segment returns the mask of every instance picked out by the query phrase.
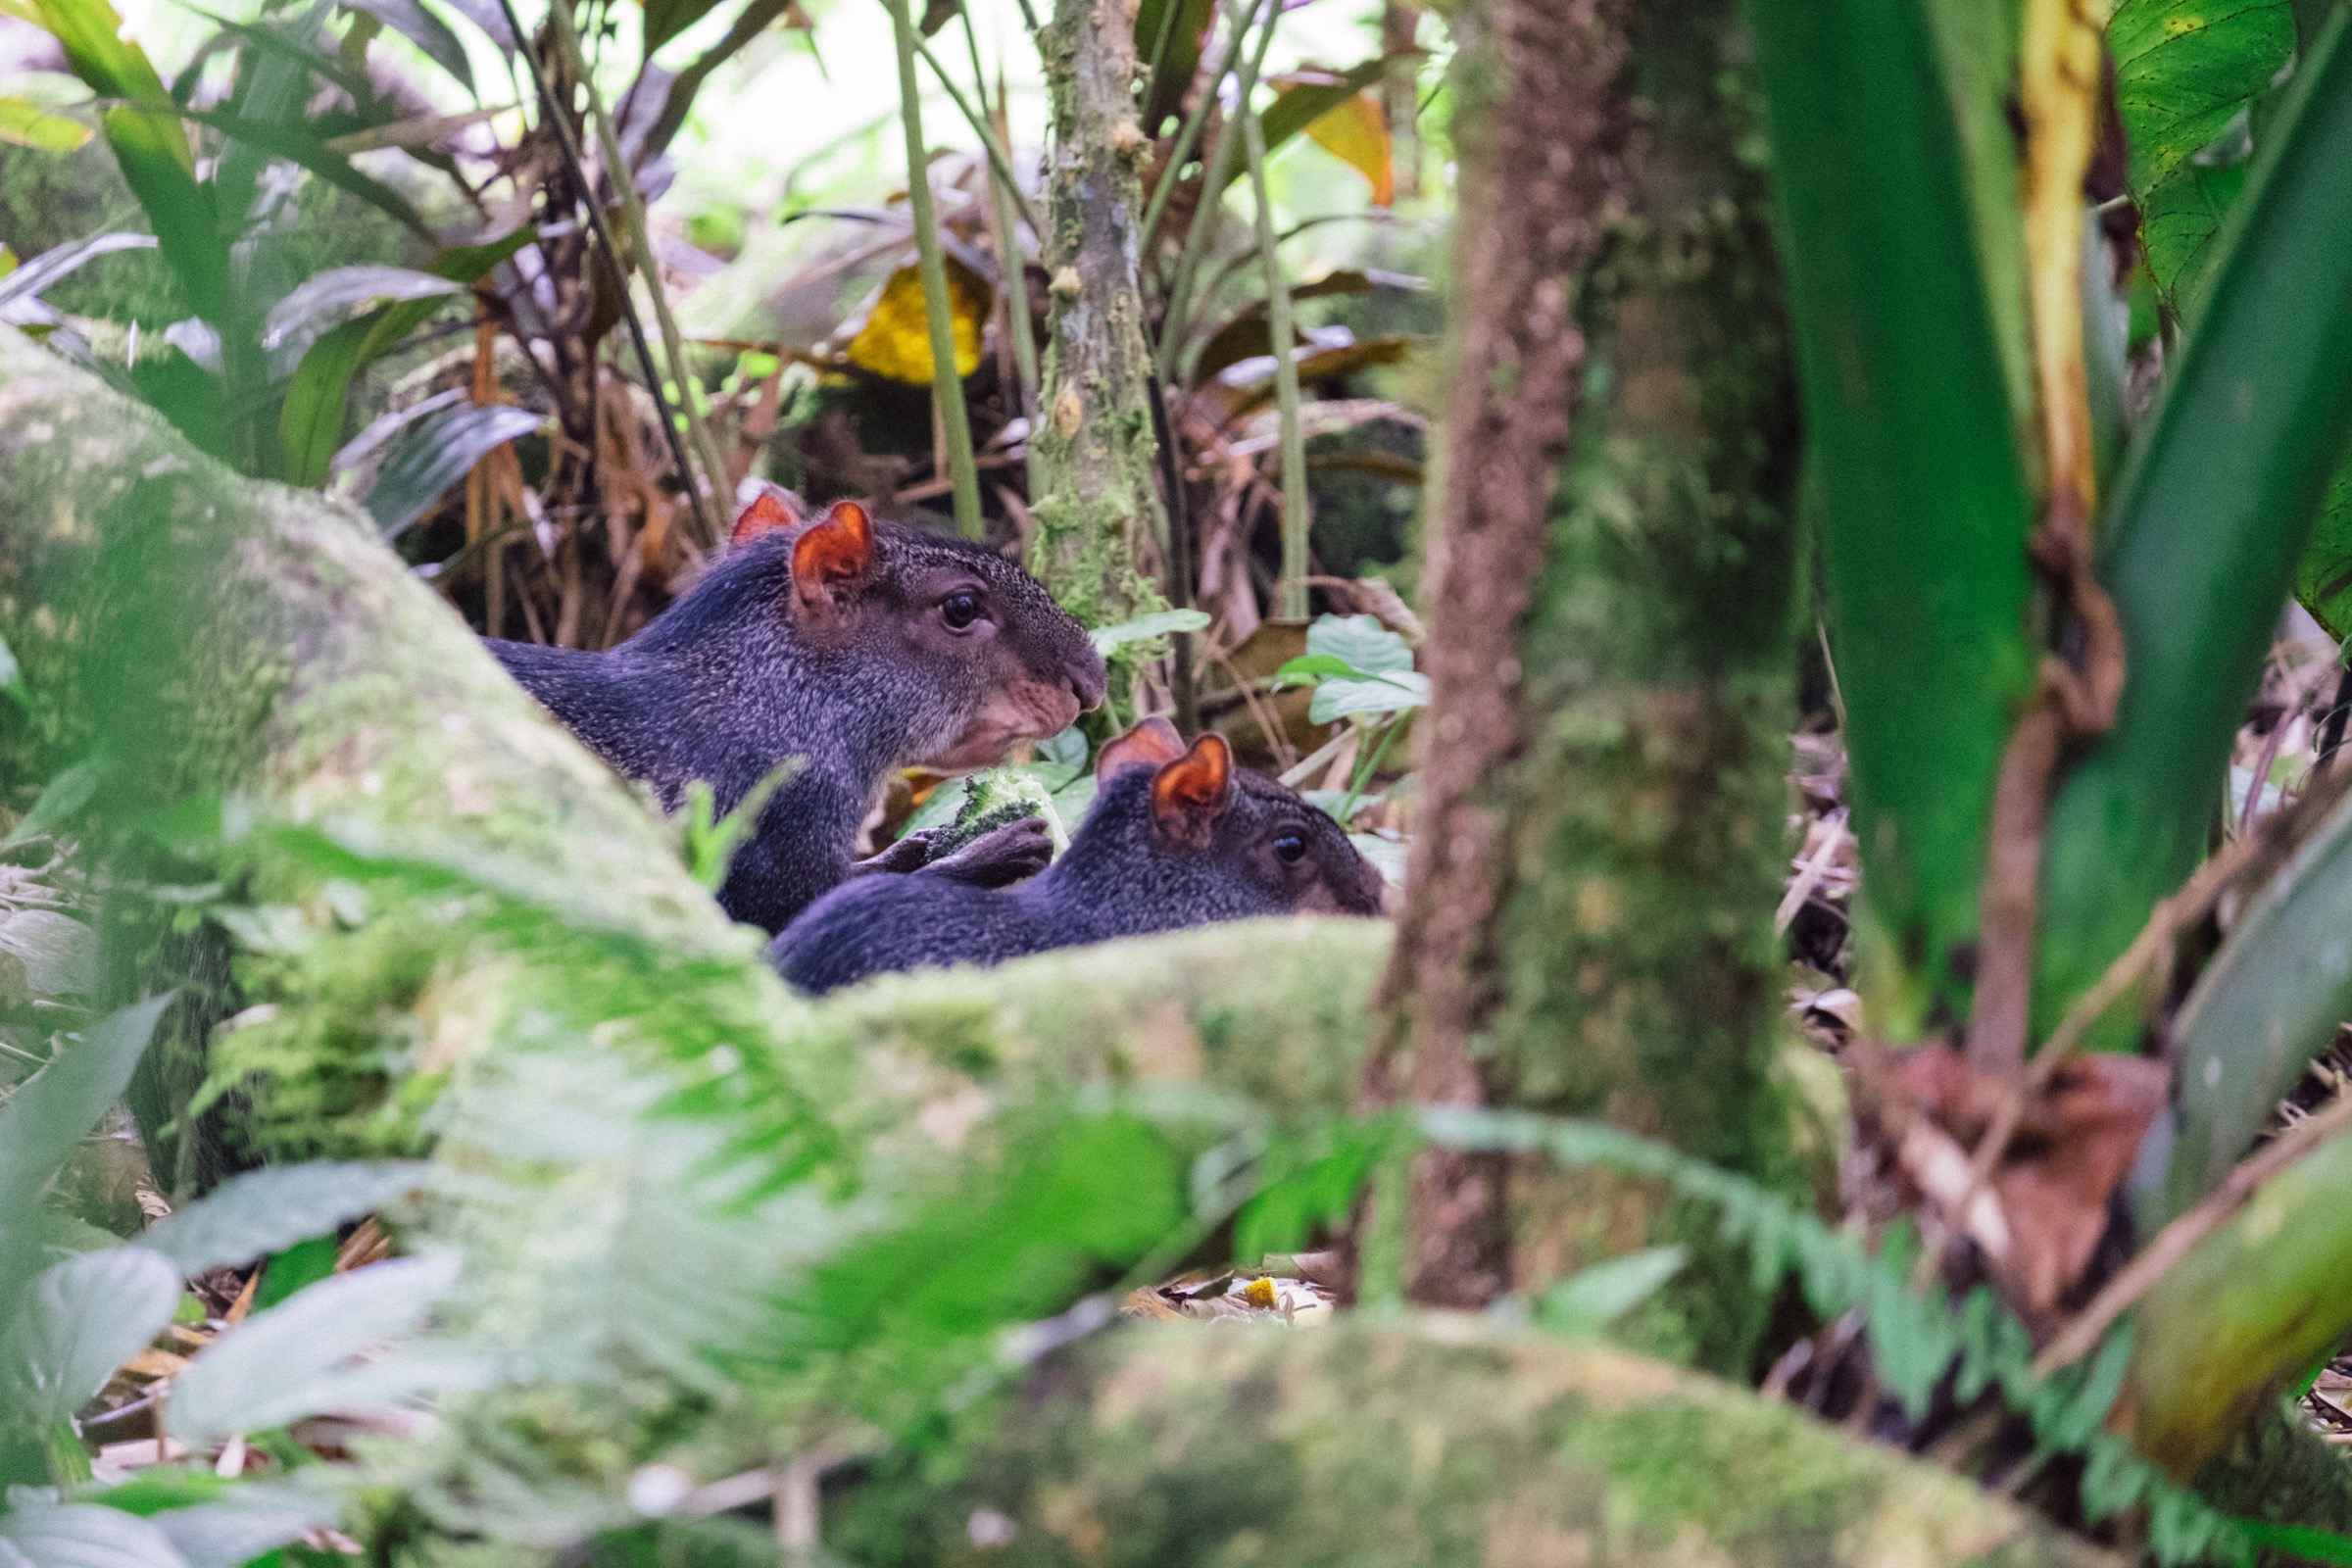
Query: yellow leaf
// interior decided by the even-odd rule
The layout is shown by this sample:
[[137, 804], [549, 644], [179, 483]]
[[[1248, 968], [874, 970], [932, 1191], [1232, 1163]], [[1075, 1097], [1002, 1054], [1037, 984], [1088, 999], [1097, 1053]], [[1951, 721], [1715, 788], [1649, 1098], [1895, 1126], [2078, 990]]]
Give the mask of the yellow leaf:
[[1365, 175], [1372, 188], [1372, 203], [1385, 209], [1393, 204], [1395, 192], [1391, 135], [1384, 112], [1373, 90], [1364, 88], [1307, 124], [1306, 134], [1319, 145]]
[[[847, 357], [863, 369], [909, 384], [930, 385], [933, 373], [928, 323], [918, 268], [909, 264], [891, 274], [867, 318], [848, 346]], [[947, 266], [956, 374], [967, 377], [978, 368], [984, 323], [993, 299], [989, 285], [950, 258]]]
[[1279, 1298], [1273, 1282], [1267, 1278], [1258, 1278], [1249, 1282], [1239, 1294], [1250, 1306], [1263, 1310], [1272, 1310], [1276, 1308]]
[[49, 113], [36, 104], [20, 97], [0, 97], [0, 140], [46, 152], [65, 153], [76, 150], [91, 141], [95, 133], [91, 128], [73, 120]]

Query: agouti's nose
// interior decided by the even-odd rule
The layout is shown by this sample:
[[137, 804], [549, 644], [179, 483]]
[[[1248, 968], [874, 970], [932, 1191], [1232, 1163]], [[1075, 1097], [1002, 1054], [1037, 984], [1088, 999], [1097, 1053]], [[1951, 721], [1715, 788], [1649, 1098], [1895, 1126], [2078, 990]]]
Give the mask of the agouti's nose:
[[1090, 663], [1076, 666], [1071, 671], [1069, 684], [1080, 705], [1081, 711], [1091, 710], [1102, 705], [1106, 695], [1107, 684], [1105, 664], [1098, 655]]

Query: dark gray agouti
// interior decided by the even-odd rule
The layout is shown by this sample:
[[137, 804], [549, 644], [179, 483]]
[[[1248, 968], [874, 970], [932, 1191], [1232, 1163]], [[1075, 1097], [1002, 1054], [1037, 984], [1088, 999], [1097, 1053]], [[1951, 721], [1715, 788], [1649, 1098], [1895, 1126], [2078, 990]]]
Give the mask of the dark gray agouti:
[[[764, 808], [718, 895], [729, 915], [776, 931], [823, 892], [866, 869], [900, 870], [921, 862], [923, 845], [902, 845], [865, 862], [855, 861], [856, 837], [888, 773], [904, 766], [965, 769], [1000, 761], [1014, 741], [1055, 735], [1105, 694], [1105, 666], [1082, 628], [1018, 565], [986, 547], [872, 521], [861, 506], [844, 501], [809, 519], [770, 488], [740, 514], [727, 550], [701, 583], [622, 645], [599, 654], [491, 640], [489, 650], [552, 713], [619, 772], [652, 784], [666, 809], [676, 809], [688, 782], [706, 780], [722, 813], [790, 757], [805, 760]], [[1045, 842], [1032, 832], [971, 846], [948, 871], [1000, 878], [1043, 865]], [[991, 852], [1008, 852], [1016, 865], [990, 867]]]
[[1105, 745], [1098, 761], [1099, 795], [1064, 856], [1043, 874], [1010, 890], [993, 890], [925, 873], [861, 881], [838, 888], [809, 906], [769, 945], [767, 961], [805, 992], [821, 993], [879, 972], [960, 963], [988, 964], [1051, 949], [1224, 920], [1301, 911], [1377, 915], [1383, 907], [1383, 880], [1328, 816], [1281, 785], [1234, 766], [1223, 738], [1204, 734], [1187, 750], [1171, 725], [1156, 717]]

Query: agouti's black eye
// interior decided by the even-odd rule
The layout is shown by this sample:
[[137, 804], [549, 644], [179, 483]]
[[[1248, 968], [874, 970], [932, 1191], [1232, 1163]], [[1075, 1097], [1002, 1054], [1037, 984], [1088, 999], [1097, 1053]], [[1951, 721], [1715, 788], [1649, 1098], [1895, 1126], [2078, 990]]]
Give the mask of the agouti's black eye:
[[1287, 863], [1296, 863], [1305, 856], [1307, 847], [1303, 837], [1296, 833], [1285, 833], [1272, 840], [1273, 850], [1280, 859]]
[[949, 595], [942, 601], [941, 610], [948, 626], [957, 630], [964, 629], [980, 616], [982, 607], [979, 596], [973, 593], [959, 591]]

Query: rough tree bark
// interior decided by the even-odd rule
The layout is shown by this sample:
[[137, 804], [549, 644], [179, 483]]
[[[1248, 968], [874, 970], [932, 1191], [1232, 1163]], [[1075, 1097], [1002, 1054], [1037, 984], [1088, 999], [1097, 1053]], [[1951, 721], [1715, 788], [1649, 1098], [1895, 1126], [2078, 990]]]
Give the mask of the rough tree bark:
[[1088, 625], [1115, 623], [1160, 606], [1159, 594], [1142, 566], [1159, 512], [1136, 227], [1141, 207], [1140, 168], [1152, 145], [1136, 122], [1133, 0], [1061, 0], [1041, 40], [1052, 104], [1051, 147], [1045, 174], [1048, 233], [1042, 237], [1051, 284], [1048, 351], [1033, 444], [1039, 492], [1032, 507], [1037, 530], [1030, 552], [1031, 566], [1064, 606]]
[[[1455, 378], [1443, 503], [1431, 549], [1429, 667], [1435, 689], [1409, 905], [1384, 993], [1411, 1063], [1381, 1059], [1371, 1092], [1597, 1114], [1753, 1173], [1776, 1174], [1784, 1124], [1771, 1084], [1776, 956], [1771, 930], [1790, 700], [1792, 404], [1761, 184], [1746, 144], [1733, 5], [1640, 9], [1603, 1], [1487, 0], [1456, 19], [1463, 68]], [[1449, 1155], [1415, 1173], [1406, 1270], [1408, 1295], [1429, 1304], [1479, 1305], [1502, 1290], [1674, 1225], [1620, 1181], [1511, 1194], [1500, 1164]], [[1718, 1322], [1703, 1291], [1692, 1292], [1670, 1348], [1723, 1366], [1740, 1359], [1754, 1327], [1748, 1308]]]

